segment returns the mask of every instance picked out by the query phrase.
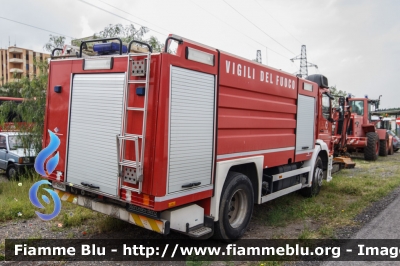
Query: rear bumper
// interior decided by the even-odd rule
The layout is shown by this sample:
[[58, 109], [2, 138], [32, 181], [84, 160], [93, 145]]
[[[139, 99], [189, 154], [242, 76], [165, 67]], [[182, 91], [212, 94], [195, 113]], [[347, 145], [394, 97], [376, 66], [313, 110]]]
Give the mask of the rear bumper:
[[155, 219], [151, 218], [141, 215], [129, 212], [123, 207], [107, 203], [107, 204], [89, 197], [78, 195], [73, 194], [66, 192], [60, 190], [54, 189], [62, 201], [66, 201], [75, 204], [116, 218], [147, 229], [164, 235], [169, 234], [170, 230], [170, 222], [166, 220], [162, 219]]

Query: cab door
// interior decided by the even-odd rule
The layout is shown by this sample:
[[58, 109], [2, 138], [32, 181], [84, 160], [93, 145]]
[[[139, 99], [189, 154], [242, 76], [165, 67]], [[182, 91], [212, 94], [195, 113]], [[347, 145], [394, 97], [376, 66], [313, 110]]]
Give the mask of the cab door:
[[325, 93], [320, 94], [321, 98], [319, 99], [320, 103], [320, 107], [318, 111], [319, 112], [318, 131], [318, 137], [316, 138], [323, 140], [327, 145], [328, 143], [328, 147], [331, 151], [331, 146], [332, 126], [332, 122], [329, 121], [329, 117], [330, 119], [332, 114], [331, 115], [332, 110], [331, 101], [330, 97]]

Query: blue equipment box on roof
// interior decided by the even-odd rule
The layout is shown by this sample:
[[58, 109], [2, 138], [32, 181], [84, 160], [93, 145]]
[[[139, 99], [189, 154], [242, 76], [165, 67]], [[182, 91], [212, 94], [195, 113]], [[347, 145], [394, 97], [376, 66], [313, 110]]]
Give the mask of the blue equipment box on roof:
[[[120, 44], [111, 42], [109, 43], [102, 43], [94, 44], [93, 48], [93, 52], [94, 51], [101, 55], [108, 54], [117, 53], [119, 52]], [[125, 53], [127, 52], [127, 46], [123, 45], [122, 46], [122, 52]]]

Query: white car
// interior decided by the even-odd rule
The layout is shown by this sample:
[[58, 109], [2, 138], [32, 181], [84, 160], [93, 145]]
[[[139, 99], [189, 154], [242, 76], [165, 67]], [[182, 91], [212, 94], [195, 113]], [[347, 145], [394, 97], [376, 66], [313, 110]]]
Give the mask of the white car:
[[395, 133], [390, 130], [387, 130], [388, 134], [392, 135], [393, 137], [393, 146], [394, 152], [397, 152], [400, 148], [400, 139]]
[[23, 148], [21, 137], [19, 132], [0, 132], [0, 169], [5, 170], [8, 178], [16, 177], [20, 173], [24, 170], [33, 167], [36, 155], [37, 155], [34, 149], [30, 148], [29, 149]]

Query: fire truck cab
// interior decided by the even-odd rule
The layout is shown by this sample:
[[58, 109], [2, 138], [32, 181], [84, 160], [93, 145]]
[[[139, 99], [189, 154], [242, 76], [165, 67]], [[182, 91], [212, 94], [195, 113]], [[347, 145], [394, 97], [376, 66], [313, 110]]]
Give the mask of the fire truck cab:
[[[93, 45], [93, 50], [101, 51], [98, 56], [84, 57], [82, 49], [91, 41], [84, 41], [76, 55], [62, 55], [50, 61], [43, 147], [47, 146], [54, 138], [59, 138], [59, 162], [54, 171], [47, 176], [62, 199], [163, 234], [173, 230], [198, 238], [216, 237], [227, 240], [241, 238], [251, 219], [254, 204], [260, 204], [298, 190], [305, 196], [318, 195], [324, 176], [329, 182], [332, 168], [331, 134], [332, 130], [329, 97], [327, 77], [315, 75], [308, 80], [281, 71], [175, 35], [167, 37], [164, 53], [147, 52], [131, 53], [132, 41], [125, 49], [120, 39], [110, 45], [98, 41], [100, 46]], [[172, 40], [178, 43], [175, 53], [167, 51]]]

